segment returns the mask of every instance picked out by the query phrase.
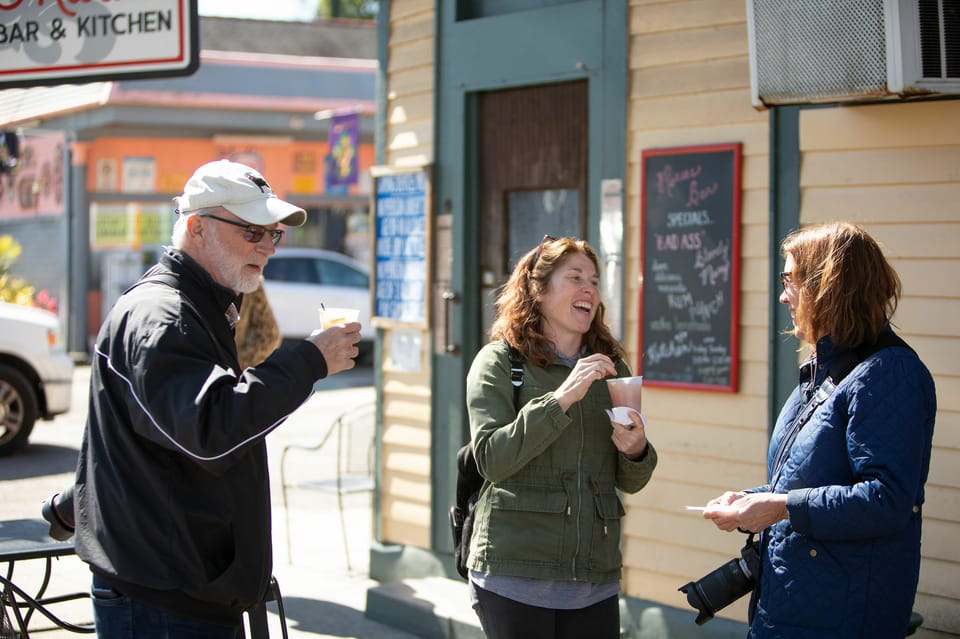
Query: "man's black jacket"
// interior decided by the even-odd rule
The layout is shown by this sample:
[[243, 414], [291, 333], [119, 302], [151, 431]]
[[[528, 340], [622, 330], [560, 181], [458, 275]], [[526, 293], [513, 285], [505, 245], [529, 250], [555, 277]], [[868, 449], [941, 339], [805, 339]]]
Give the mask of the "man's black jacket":
[[261, 365], [240, 372], [231, 327], [225, 314], [236, 294], [217, 284], [195, 261], [181, 251], [168, 249], [159, 262], [120, 298], [98, 333], [92, 365], [89, 415], [79, 458], [76, 491], [77, 523], [76, 546], [78, 555], [115, 589], [143, 603], [175, 614], [231, 625], [239, 622], [240, 614], [262, 598], [272, 572], [269, 481], [264, 437], [311, 396], [315, 381], [327, 375], [326, 363], [320, 351], [308, 341], [275, 352]]

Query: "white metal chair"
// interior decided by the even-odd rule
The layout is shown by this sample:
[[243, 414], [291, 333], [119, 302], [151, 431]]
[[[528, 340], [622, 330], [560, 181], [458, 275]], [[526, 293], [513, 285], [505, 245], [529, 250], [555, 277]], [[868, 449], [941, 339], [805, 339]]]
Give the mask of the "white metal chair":
[[[374, 472], [374, 454], [376, 411], [376, 402], [371, 402], [352, 407], [339, 415], [332, 423], [319, 442], [314, 445], [291, 444], [284, 447], [281, 454], [280, 469], [288, 561], [292, 563], [290, 512], [288, 500], [288, 489], [319, 490], [336, 494], [347, 569], [352, 572], [343, 499], [344, 495], [372, 491], [375, 485]], [[332, 435], [336, 438], [336, 472], [334, 477], [295, 482], [288, 480], [286, 466], [287, 456], [291, 451], [314, 452], [319, 451], [325, 447]]]

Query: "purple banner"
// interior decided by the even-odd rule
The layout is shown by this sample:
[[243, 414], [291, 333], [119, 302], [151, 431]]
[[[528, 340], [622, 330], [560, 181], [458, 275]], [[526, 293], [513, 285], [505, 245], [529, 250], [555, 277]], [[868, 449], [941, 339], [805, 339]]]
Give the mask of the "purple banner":
[[358, 178], [359, 116], [356, 112], [351, 114], [332, 116], [329, 131], [329, 151], [326, 164], [326, 187], [336, 187], [357, 184]]

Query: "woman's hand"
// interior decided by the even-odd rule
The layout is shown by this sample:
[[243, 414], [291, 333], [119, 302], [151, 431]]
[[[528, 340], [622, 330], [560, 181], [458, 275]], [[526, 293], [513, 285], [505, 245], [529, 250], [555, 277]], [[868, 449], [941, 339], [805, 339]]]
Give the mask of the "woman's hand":
[[647, 444], [645, 433], [645, 420], [637, 411], [630, 410], [631, 425], [625, 425], [612, 421], [613, 432], [611, 438], [617, 448], [628, 458], [633, 460], [644, 454]]
[[592, 384], [609, 376], [615, 376], [617, 372], [614, 363], [608, 356], [601, 354], [594, 354], [578, 360], [568, 376], [564, 381], [554, 392], [554, 397], [565, 413], [575, 402], [583, 398]]
[[727, 492], [707, 504], [703, 514], [704, 518], [713, 520], [717, 527], [727, 532], [738, 529], [753, 532], [758, 532], [783, 519], [788, 518], [787, 503], [787, 495], [764, 492], [757, 493]]

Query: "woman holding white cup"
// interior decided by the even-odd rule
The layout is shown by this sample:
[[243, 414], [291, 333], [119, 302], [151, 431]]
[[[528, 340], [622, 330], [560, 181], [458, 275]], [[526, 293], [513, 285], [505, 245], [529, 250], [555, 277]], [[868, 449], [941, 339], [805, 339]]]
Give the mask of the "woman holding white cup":
[[[497, 299], [497, 316], [491, 331], [491, 342], [482, 348], [473, 361], [467, 380], [467, 400], [474, 453], [484, 482], [477, 501], [467, 564], [474, 606], [488, 639], [591, 637], [597, 639], [619, 639], [620, 528], [624, 511], [618, 492], [634, 493], [646, 486], [658, 461], [655, 449], [647, 440], [640, 413], [630, 409], [627, 424], [609, 420], [604, 412], [613, 406], [604, 378], [631, 376], [622, 347], [613, 337], [603, 319], [604, 309], [599, 292], [599, 258], [584, 240], [545, 237], [540, 246], [521, 257]], [[511, 345], [523, 358], [518, 408], [512, 393], [516, 379], [508, 352]]]

